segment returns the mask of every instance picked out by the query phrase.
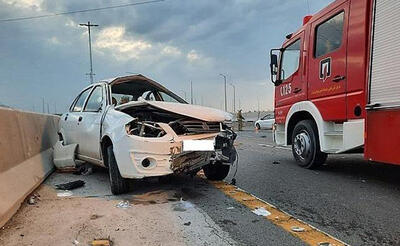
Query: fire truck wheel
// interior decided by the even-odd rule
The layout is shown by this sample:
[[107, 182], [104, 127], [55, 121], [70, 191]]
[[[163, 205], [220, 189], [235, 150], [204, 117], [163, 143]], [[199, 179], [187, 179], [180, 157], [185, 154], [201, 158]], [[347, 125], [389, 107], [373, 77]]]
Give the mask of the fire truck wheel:
[[327, 158], [327, 154], [320, 151], [320, 146], [318, 134], [317, 127], [314, 121], [310, 120], [304, 120], [297, 123], [294, 129], [292, 136], [292, 151], [293, 155], [297, 162], [299, 166], [310, 169], [317, 168], [325, 162]]

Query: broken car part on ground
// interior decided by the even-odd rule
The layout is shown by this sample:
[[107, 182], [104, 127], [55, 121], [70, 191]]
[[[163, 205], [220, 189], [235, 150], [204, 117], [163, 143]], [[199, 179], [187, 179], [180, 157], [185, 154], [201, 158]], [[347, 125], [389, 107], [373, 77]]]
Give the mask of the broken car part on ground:
[[75, 159], [109, 168], [111, 189], [114, 194], [125, 193], [128, 189], [127, 178], [138, 179], [147, 177], [162, 176], [174, 173], [194, 174], [203, 169], [206, 177], [213, 180], [222, 180], [227, 176], [231, 166], [237, 158], [237, 153], [233, 145], [236, 135], [230, 128], [231, 114], [215, 109], [196, 105], [191, 105], [158, 83], [141, 75], [135, 75], [112, 79], [93, 84], [84, 89], [73, 102], [68, 112], [61, 116], [59, 137], [61, 141], [54, 147], [59, 151], [55, 151], [54, 161], [65, 167], [68, 163], [75, 166]]

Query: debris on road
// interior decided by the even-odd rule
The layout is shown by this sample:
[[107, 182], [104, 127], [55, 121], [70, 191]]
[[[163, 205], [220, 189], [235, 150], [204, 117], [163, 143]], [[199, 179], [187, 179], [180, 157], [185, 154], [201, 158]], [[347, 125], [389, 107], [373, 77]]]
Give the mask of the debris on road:
[[62, 184], [55, 185], [57, 189], [64, 190], [70, 190], [75, 189], [81, 187], [85, 185], [85, 182], [81, 180], [76, 180], [78, 181], [74, 181]]
[[79, 245], [79, 241], [76, 240], [76, 239], [73, 241], [73, 245]]
[[319, 245], [317, 246], [330, 246], [333, 245], [328, 242], [321, 242], [317, 244]]
[[296, 226], [292, 226], [291, 229], [292, 231], [297, 232], [304, 232], [305, 230], [305, 228]]
[[63, 170], [64, 169], [76, 168], [75, 155], [78, 144], [63, 145], [63, 141], [58, 141], [54, 146], [54, 163], [57, 169]]
[[227, 207], [227, 210], [231, 210], [235, 208], [233, 207]]
[[103, 216], [95, 214], [92, 214], [90, 217], [91, 220], [95, 220], [99, 218], [103, 217]]
[[67, 167], [63, 168], [60, 168], [56, 169], [56, 172], [59, 173], [75, 173], [78, 169], [75, 167]]
[[57, 193], [57, 197], [68, 197], [73, 195], [74, 194], [70, 191], [67, 190], [60, 192]]
[[81, 175], [86, 176], [91, 175], [94, 171], [93, 166], [89, 164], [85, 163], [87, 164], [80, 165], [77, 169], [73, 174], [77, 175]]
[[111, 246], [112, 244], [112, 242], [108, 239], [96, 239], [98, 240], [94, 240], [89, 244], [92, 246]]
[[278, 161], [273, 161], [274, 166], [275, 165], [280, 164], [280, 162]]
[[27, 202], [29, 205], [35, 205], [38, 200], [40, 200], [40, 195], [36, 194], [31, 195], [28, 199]]
[[116, 206], [118, 208], [126, 209], [131, 207], [131, 205], [129, 201], [123, 201], [119, 202]]
[[233, 221], [228, 219], [223, 219], [225, 220], [221, 220], [219, 221], [225, 225], [237, 225], [237, 223]]
[[195, 206], [191, 203], [187, 201], [185, 201], [181, 198], [180, 202], [176, 204], [175, 205], [173, 209], [175, 211], [183, 212], [188, 210], [189, 209], [194, 207]]
[[253, 212], [253, 213], [260, 216], [265, 216], [265, 217], [270, 215], [272, 214], [263, 207], [259, 207], [261, 208], [257, 208], [251, 211]]
[[33, 205], [36, 204], [36, 198], [33, 196], [29, 197], [29, 198], [27, 202], [29, 205]]
[[190, 226], [191, 224], [190, 220], [189, 222], [184, 223], [185, 226]]

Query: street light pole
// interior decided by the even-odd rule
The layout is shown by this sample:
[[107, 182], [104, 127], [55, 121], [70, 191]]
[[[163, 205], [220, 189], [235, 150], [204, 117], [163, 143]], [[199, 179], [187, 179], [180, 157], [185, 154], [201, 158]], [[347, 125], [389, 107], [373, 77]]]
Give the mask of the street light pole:
[[236, 113], [236, 106], [235, 108], [236, 102], [236, 98], [235, 100], [236, 96], [235, 87], [232, 83], [228, 83], [233, 87], [234, 92], [233, 97], [233, 112]]
[[190, 81], [190, 85], [191, 95], [191, 104], [193, 104], [193, 85], [192, 81]]
[[227, 79], [226, 75], [222, 74], [219, 75], [222, 76], [224, 79], [224, 108], [226, 112], [227, 110], [227, 101], [226, 88], [227, 82], [226, 78]]
[[185, 90], [181, 90], [182, 93], [183, 91], [185, 101], [187, 101], [187, 97], [186, 92]]
[[89, 48], [90, 64], [90, 74], [89, 72], [90, 78], [90, 82], [93, 83], [93, 78], [94, 72], [93, 74], [92, 57], [91, 40], [91, 27], [95, 27], [99, 25], [93, 24], [91, 24], [89, 20], [87, 24], [79, 24], [80, 26], [84, 26], [88, 28], [89, 44]]

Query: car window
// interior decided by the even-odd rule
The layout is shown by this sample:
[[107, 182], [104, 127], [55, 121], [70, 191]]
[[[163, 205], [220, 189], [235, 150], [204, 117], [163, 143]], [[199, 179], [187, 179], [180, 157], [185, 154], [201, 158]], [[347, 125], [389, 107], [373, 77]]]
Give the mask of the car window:
[[159, 92], [162, 98], [162, 101], [169, 102], [179, 102], [179, 101], [169, 95], [164, 92], [161, 91]]
[[146, 100], [149, 101], [156, 101], [156, 98], [153, 92], [154, 91], [147, 91], [143, 93], [141, 97]]
[[184, 103], [188, 103], [181, 99], [180, 97], [169, 91], [165, 90], [161, 87], [147, 81], [143, 80], [137, 80], [130, 82], [118, 83], [111, 86], [112, 96], [115, 105], [120, 105], [132, 101], [144, 100], [155, 101], [162, 101]]
[[315, 51], [314, 52], [315, 57], [323, 56], [337, 49], [341, 46], [343, 33], [344, 13], [345, 12], [341, 12], [319, 25], [316, 29]]
[[282, 55], [282, 62], [281, 67], [282, 65], [281, 73], [282, 71], [281, 78], [283, 80], [285, 80], [291, 76], [297, 71], [299, 67], [300, 53], [300, 39], [290, 45], [286, 47]]
[[84, 111], [89, 112], [98, 112], [101, 108], [103, 101], [103, 91], [101, 86], [97, 86], [92, 92], [86, 104]]
[[75, 104], [72, 110], [74, 112], [80, 112], [82, 109], [85, 101], [88, 95], [92, 88], [93, 87], [91, 87], [87, 89], [81, 93], [78, 99], [77, 99]]

